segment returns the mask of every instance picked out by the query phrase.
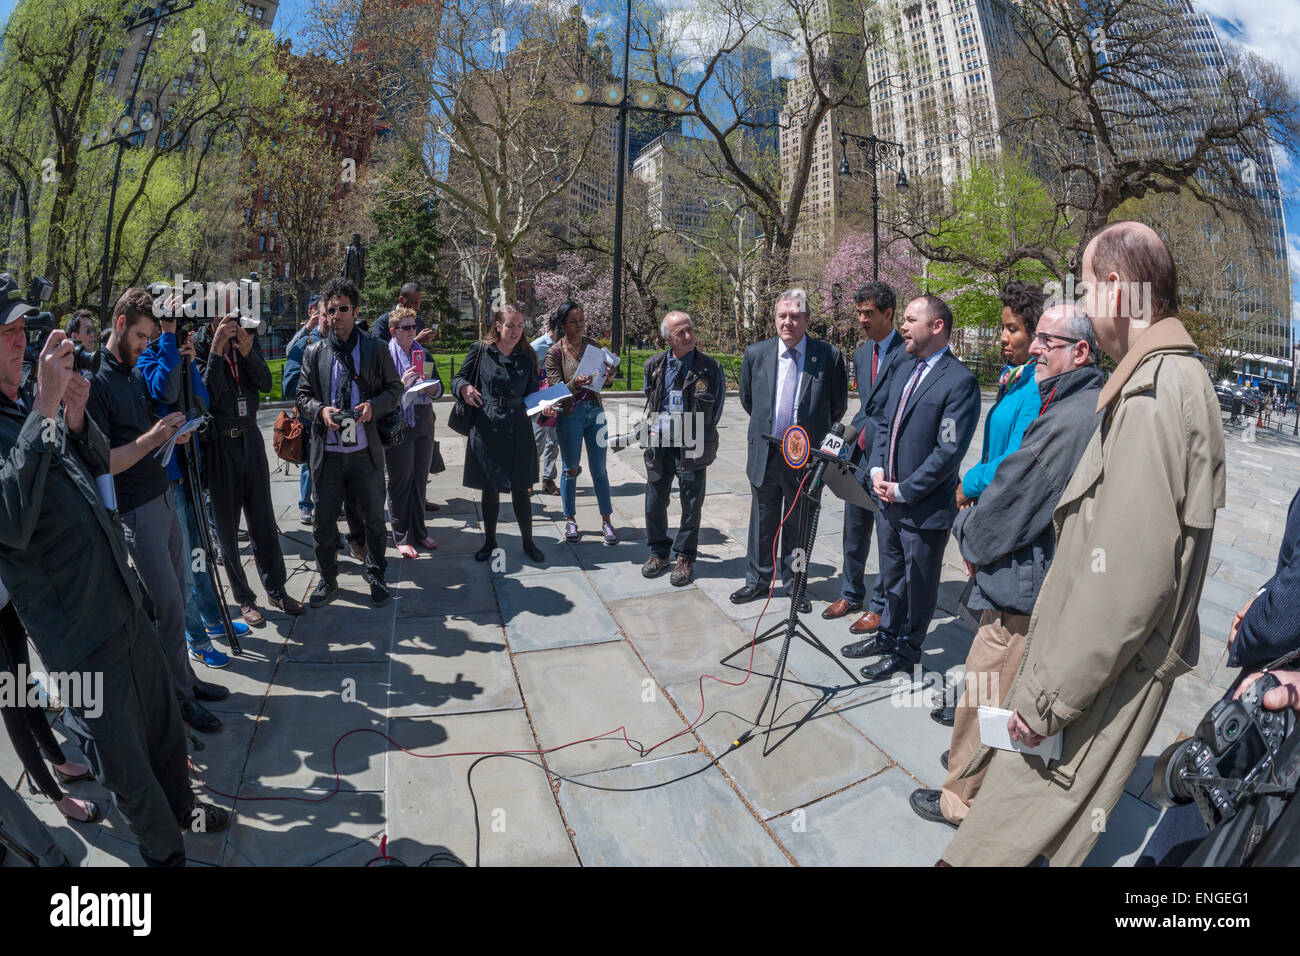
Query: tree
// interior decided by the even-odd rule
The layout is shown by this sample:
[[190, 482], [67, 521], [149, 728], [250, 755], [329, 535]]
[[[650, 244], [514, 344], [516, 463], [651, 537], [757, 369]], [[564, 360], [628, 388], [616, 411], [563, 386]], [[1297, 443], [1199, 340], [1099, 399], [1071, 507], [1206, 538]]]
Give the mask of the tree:
[[441, 234], [436, 197], [412, 195], [404, 185], [418, 179], [418, 171], [408, 166], [384, 179], [380, 187], [379, 202], [369, 211], [375, 237], [370, 247], [367, 282], [363, 297], [368, 307], [379, 312], [386, 311], [396, 299], [402, 284], [409, 281], [419, 282], [422, 290], [422, 307], [435, 317], [434, 322], [455, 318], [448, 299], [447, 286], [439, 268], [444, 240]]
[[536, 271], [532, 279], [535, 304], [542, 313], [553, 313], [565, 300], [573, 300], [582, 305], [587, 323], [587, 334], [597, 338], [608, 337], [610, 329], [609, 319], [612, 309], [613, 269], [607, 262], [585, 260], [578, 253], [565, 251], [557, 254], [555, 270]]
[[572, 104], [567, 95], [574, 82], [605, 78], [608, 69], [589, 51], [582, 17], [567, 18], [548, 5], [510, 4], [497, 0], [461, 0], [424, 4], [364, 4], [358, 0], [327, 0], [316, 8], [312, 39], [330, 58], [347, 65], [376, 90], [375, 105], [420, 176], [420, 193], [434, 196], [492, 249], [503, 300], [515, 300], [515, 259], [520, 246], [566, 213], [590, 157], [605, 169], [608, 145], [609, 115]]
[[[821, 286], [821, 307], [832, 331], [832, 340], [847, 344], [854, 341], [858, 333], [853, 295], [866, 283], [873, 279], [871, 236], [850, 232], [841, 239], [826, 268], [824, 281]], [[922, 292], [916, 280], [922, 269], [922, 261], [901, 242], [881, 246], [879, 279], [889, 284], [898, 298], [895, 320], [900, 323], [903, 304]]]

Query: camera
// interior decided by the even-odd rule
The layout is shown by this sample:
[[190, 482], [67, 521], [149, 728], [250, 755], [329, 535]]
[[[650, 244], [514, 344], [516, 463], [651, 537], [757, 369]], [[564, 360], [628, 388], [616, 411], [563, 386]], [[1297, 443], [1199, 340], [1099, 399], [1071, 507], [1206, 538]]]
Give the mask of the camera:
[[44, 277], [36, 276], [31, 280], [25, 301], [32, 306], [43, 308], [45, 303], [51, 298], [54, 284]]
[[85, 371], [93, 375], [97, 373], [103, 359], [103, 350], [88, 351], [78, 342], [74, 347], [74, 369], [79, 372]]
[[1280, 684], [1276, 677], [1266, 672], [1235, 700], [1219, 700], [1202, 718], [1194, 735], [1170, 746], [1157, 758], [1153, 769], [1152, 794], [1161, 805], [1168, 807], [1195, 802], [1211, 831], [1232, 817], [1249, 796], [1274, 775], [1275, 759], [1283, 742], [1295, 727], [1295, 715], [1291, 710], [1269, 711], [1263, 708], [1263, 695]]

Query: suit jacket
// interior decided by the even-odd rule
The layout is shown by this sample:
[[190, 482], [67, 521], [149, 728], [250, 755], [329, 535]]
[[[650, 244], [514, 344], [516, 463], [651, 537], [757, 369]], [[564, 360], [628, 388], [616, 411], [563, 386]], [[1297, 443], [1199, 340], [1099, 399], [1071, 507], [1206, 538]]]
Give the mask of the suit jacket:
[[1231, 666], [1258, 668], [1300, 648], [1300, 490], [1290, 504], [1275, 572], [1251, 604], [1239, 627], [1236, 640], [1229, 651], [1228, 662]]
[[[895, 452], [895, 470], [904, 502], [887, 504], [887, 516], [907, 527], [922, 530], [950, 530], [957, 513], [955, 498], [959, 468], [973, 438], [980, 412], [980, 393], [975, 375], [947, 351], [913, 391], [900, 423]], [[867, 468], [886, 468], [891, 428], [903, 392], [915, 368], [915, 360], [908, 356], [892, 379], [884, 420], [877, 430]]]
[[879, 361], [875, 383], [871, 384], [871, 360], [874, 342], [869, 340], [854, 352], [853, 361], [858, 389], [860, 405], [851, 422], [860, 433], [865, 431], [864, 452], [857, 458], [865, 460], [869, 455], [874, 443], [875, 432], [882, 425], [889, 425], [885, 413], [896, 368], [910, 364], [910, 359], [901, 336], [896, 330], [890, 340], [890, 345]]
[[[848, 402], [846, 366], [841, 352], [829, 343], [808, 336], [804, 363], [797, 389], [795, 423], [806, 429], [813, 447], [819, 445], [827, 432], [843, 417]], [[750, 417], [748, 433], [747, 474], [752, 485], [758, 486], [763, 483], [769, 447], [763, 436], [771, 434], [777, 372], [779, 337], [773, 337], [748, 347], [745, 352], [741, 372], [739, 394], [741, 404]]]
[[[387, 346], [368, 333], [360, 332], [360, 359], [357, 370], [361, 401], [370, 401], [373, 415], [365, 425], [367, 440], [367, 451], [374, 466], [382, 471], [384, 467], [383, 449], [377, 426], [377, 420], [397, 408], [404, 390]], [[334, 352], [327, 339], [311, 343], [304, 353], [296, 401], [300, 415], [310, 430], [309, 453], [309, 469], [314, 472], [320, 468], [325, 454], [325, 438], [327, 430], [319, 411], [333, 402], [330, 390]]]

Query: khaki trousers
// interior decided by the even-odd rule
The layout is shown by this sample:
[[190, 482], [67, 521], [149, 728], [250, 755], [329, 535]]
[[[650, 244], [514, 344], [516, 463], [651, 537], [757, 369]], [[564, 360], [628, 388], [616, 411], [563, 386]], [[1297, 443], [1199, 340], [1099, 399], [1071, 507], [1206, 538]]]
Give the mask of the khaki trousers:
[[984, 610], [967, 659], [963, 693], [957, 703], [949, 755], [949, 773], [943, 784], [940, 804], [943, 815], [951, 822], [960, 824], [967, 814], [982, 783], [989, 764], [989, 750], [981, 748], [978, 718], [978, 706], [1000, 706], [1010, 689], [1024, 655], [1030, 616]]

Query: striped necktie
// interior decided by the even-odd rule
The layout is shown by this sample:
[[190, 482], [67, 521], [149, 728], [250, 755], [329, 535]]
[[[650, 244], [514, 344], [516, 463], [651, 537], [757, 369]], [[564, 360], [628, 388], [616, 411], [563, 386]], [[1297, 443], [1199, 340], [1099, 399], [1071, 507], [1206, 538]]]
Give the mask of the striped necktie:
[[897, 476], [895, 470], [895, 453], [900, 426], [910, 398], [917, 385], [926, 366], [926, 360], [918, 359], [913, 373], [900, 397], [899, 405], [896, 411], [891, 428], [887, 469], [887, 476], [889, 481], [897, 481]]

